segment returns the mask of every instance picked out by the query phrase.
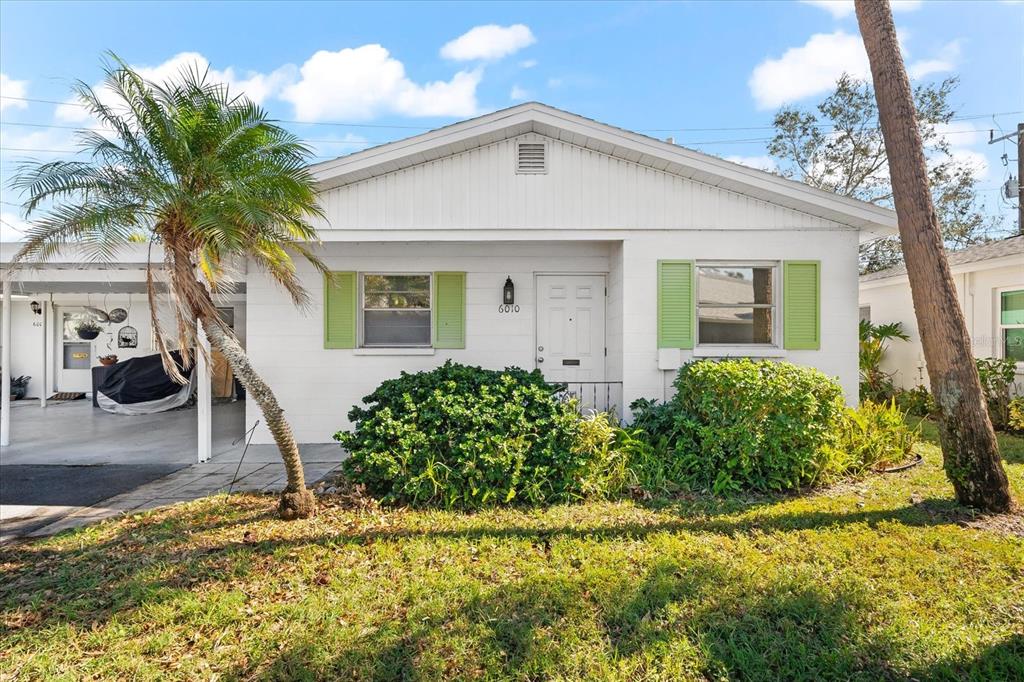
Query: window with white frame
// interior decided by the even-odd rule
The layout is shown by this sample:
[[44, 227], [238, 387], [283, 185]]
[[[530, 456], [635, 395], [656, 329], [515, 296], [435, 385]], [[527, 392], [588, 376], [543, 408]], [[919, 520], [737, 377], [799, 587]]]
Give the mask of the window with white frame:
[[774, 263], [697, 263], [697, 345], [746, 345], [777, 346], [777, 290], [778, 266]]
[[363, 273], [361, 277], [361, 345], [365, 347], [431, 347], [431, 275], [410, 273], [393, 274], [387, 273]]
[[1000, 292], [1000, 303], [999, 318], [1000, 336], [1004, 358], [1014, 360], [1019, 363], [1024, 363], [1024, 289]]

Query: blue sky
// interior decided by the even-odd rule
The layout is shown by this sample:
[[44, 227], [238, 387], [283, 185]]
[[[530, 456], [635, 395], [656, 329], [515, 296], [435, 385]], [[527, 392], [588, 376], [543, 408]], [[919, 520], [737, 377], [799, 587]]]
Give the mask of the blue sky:
[[[307, 122], [286, 124], [316, 147], [318, 156], [330, 157], [526, 100], [537, 100], [603, 121], [661, 137], [673, 136], [678, 144], [764, 166], [764, 139], [773, 114], [782, 103], [813, 104], [843, 70], [866, 75], [866, 65], [851, 2], [489, 3], [340, 4], [292, 2], [166, 3], [24, 3], [0, 2], [0, 162], [3, 235], [21, 225], [14, 195], [5, 186], [12, 169], [21, 159], [66, 157], [75, 144], [69, 126], [84, 124], [78, 107], [29, 100], [65, 101], [72, 80], [99, 81], [101, 53], [110, 49], [155, 77], [167, 77], [188, 61], [208, 63], [217, 76], [242, 89], [282, 120]], [[996, 189], [1008, 177], [999, 155], [1016, 156], [1012, 146], [986, 144], [989, 128], [1011, 129], [1023, 114], [990, 115], [1024, 110], [1024, 3], [990, 1], [950, 2], [908, 0], [894, 6], [909, 69], [919, 82], [958, 73], [963, 81], [953, 100], [960, 114], [984, 116], [951, 125], [949, 138], [960, 158], [977, 166], [989, 211], [1013, 217]]]

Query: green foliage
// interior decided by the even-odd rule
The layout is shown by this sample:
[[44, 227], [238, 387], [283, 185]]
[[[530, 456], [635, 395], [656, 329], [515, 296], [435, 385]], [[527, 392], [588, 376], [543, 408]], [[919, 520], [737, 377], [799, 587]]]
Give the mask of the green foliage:
[[1008, 430], [1016, 432], [1024, 432], [1024, 397], [1016, 397], [1011, 400], [1008, 409]]
[[[778, 160], [779, 173], [823, 190], [892, 208], [892, 192], [874, 92], [870, 82], [844, 74], [837, 80], [834, 91], [812, 109], [782, 108], [774, 118], [775, 135], [767, 146], [768, 153]], [[958, 85], [958, 78], [949, 78], [937, 83], [925, 83], [914, 88], [914, 100], [919, 131], [927, 153], [929, 182], [945, 245], [950, 250], [989, 240], [988, 232], [999, 225], [998, 218], [986, 218], [983, 203], [978, 195], [975, 169], [955, 157], [947, 136], [941, 131], [956, 115], [951, 99]], [[861, 266], [867, 272], [883, 269], [903, 262], [902, 251], [898, 236], [873, 240], [861, 247]]]
[[[266, 273], [286, 291], [297, 305], [308, 304], [309, 297], [296, 273], [295, 256], [305, 260], [321, 271], [327, 270], [310, 247], [320, 239], [310, 220], [323, 215], [309, 164], [313, 151], [294, 135], [272, 121], [261, 107], [210, 78], [210, 73], [190, 66], [165, 83], [150, 82], [113, 54], [104, 66], [103, 96], [81, 80], [73, 86], [77, 103], [98, 125], [78, 132], [83, 154], [77, 159], [25, 163], [10, 182], [25, 197], [23, 208], [30, 222], [24, 243], [13, 259], [14, 263], [44, 261], [71, 243], [91, 260], [112, 260], [121, 246], [142, 241], [161, 244], [168, 271], [193, 273], [197, 267], [215, 292], [232, 281], [240, 261]], [[196, 318], [220, 319], [206, 288], [193, 277], [173, 277], [167, 292], [176, 314], [178, 346], [192, 346]], [[160, 352], [167, 358], [158, 315], [151, 317]]]
[[94, 319], [85, 319], [80, 321], [75, 328], [76, 333], [79, 332], [85, 332], [89, 333], [94, 332], [101, 332], [102, 328]]
[[860, 474], [870, 469], [901, 464], [910, 458], [913, 448], [920, 438], [920, 429], [909, 427], [905, 419], [905, 414], [893, 400], [883, 404], [865, 401], [856, 409], [846, 408], [837, 424], [837, 439], [833, 446], [836, 457], [828, 474], [834, 477], [843, 474]]
[[572, 448], [573, 454], [577, 456], [579, 465], [578, 476], [578, 489], [582, 497], [593, 499], [605, 499], [614, 497], [623, 492], [634, 479], [630, 470], [632, 452], [623, 441], [622, 435], [626, 432], [619, 426], [616, 417], [605, 412], [600, 412], [579, 420], [576, 425]]
[[894, 398], [897, 406], [903, 411], [909, 414], [923, 417], [931, 415], [936, 413], [937, 407], [934, 399], [928, 390], [923, 386], [919, 385], [913, 389], [896, 391]]
[[671, 466], [681, 485], [723, 493], [749, 489], [764, 491], [795, 489], [818, 481], [827, 460], [834, 426], [843, 409], [842, 391], [837, 382], [815, 369], [782, 362], [738, 360], [692, 362], [682, 367], [675, 382], [676, 394], [665, 406], [640, 405], [639, 423], [658, 427], [649, 434], [650, 442], [666, 444], [665, 452], [676, 460]]
[[977, 358], [976, 363], [981, 383], [986, 400], [990, 419], [995, 429], [1003, 430], [1007, 428], [1009, 424], [1010, 389], [1014, 381], [1016, 370], [1016, 362], [1011, 359], [989, 358]]
[[617, 479], [593, 460], [618, 467], [603, 420], [594, 419], [581, 426], [574, 404], [560, 400], [538, 370], [530, 372], [515, 368], [496, 371], [447, 362], [434, 370], [410, 374], [403, 372], [399, 378], [384, 382], [348, 414], [355, 429], [334, 436], [350, 454], [343, 467], [352, 480], [366, 485], [368, 491], [390, 502], [464, 508], [513, 503], [540, 504], [600, 493], [603, 478]]
[[896, 391], [892, 381], [892, 375], [883, 371], [881, 367], [889, 341], [893, 339], [906, 341], [910, 338], [902, 329], [901, 323], [897, 322], [875, 325], [866, 320], [861, 320], [859, 326], [859, 361], [860, 383], [860, 399], [878, 402], [890, 399]]

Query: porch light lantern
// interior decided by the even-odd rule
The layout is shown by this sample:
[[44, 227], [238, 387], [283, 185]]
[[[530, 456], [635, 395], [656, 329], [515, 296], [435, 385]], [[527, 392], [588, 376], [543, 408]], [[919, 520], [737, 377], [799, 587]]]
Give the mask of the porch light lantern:
[[37, 301], [31, 301], [30, 306], [32, 312], [37, 315], [42, 315], [42, 308], [41, 304]]
[[507, 278], [503, 288], [503, 305], [514, 305], [514, 285], [509, 275]]

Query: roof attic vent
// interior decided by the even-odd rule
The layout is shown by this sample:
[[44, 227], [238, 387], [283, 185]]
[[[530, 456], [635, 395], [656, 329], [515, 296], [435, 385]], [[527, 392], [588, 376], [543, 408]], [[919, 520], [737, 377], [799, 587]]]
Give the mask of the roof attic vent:
[[517, 146], [516, 169], [516, 174], [543, 174], [547, 172], [546, 163], [546, 145], [542, 142], [538, 143], [530, 142], [519, 142]]

